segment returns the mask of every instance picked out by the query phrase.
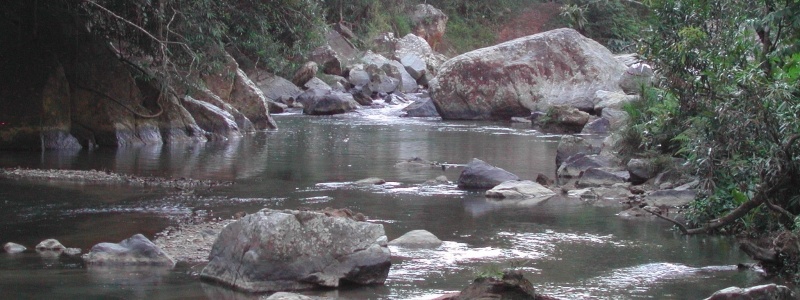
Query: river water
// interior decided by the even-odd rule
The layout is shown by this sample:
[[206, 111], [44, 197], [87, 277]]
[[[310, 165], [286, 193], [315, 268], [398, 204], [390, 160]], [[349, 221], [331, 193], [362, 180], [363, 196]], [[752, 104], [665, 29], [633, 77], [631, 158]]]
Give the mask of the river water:
[[[458, 190], [454, 184], [425, 184], [429, 180], [444, 174], [451, 182], [457, 180], [461, 168], [395, 168], [397, 162], [414, 157], [462, 165], [476, 157], [530, 180], [540, 173], [553, 177], [558, 136], [543, 135], [523, 125], [485, 122], [454, 122], [435, 119], [399, 119], [398, 106], [381, 109], [367, 109], [345, 116], [311, 117], [295, 114], [275, 115], [281, 130], [256, 134], [232, 141], [88, 151], [31, 153], [0, 152], [0, 167], [17, 167], [101, 170], [145, 176], [233, 181], [233, 186], [187, 191], [120, 186], [0, 179], [0, 243], [15, 241], [31, 248], [45, 238], [56, 238], [66, 246], [87, 249], [98, 242], [117, 242], [139, 232], [151, 238], [164, 228], [194, 219], [227, 218], [238, 212], [254, 212], [262, 208], [291, 209], [347, 208], [365, 214], [371, 222], [383, 224], [390, 240], [414, 229], [426, 229], [446, 242], [436, 250], [412, 250], [392, 247], [393, 265], [386, 285], [311, 292], [306, 294], [351, 299], [427, 299], [464, 288], [476, 276], [509, 267], [524, 270], [539, 292], [569, 299], [701, 299], [722, 288], [766, 283], [753, 272], [736, 270], [735, 264], [749, 261], [728, 238], [708, 236], [684, 237], [657, 220], [624, 220], [615, 215], [623, 208], [592, 204], [560, 196], [534, 206], [487, 201], [480, 192]], [[174, 270], [88, 270], [79, 259], [67, 257], [49, 258], [33, 253], [12, 255], [1, 253], [0, 258], [0, 294], [14, 299], [258, 299], [257, 295], [242, 294], [198, 281], [195, 274], [201, 266], [179, 264]], [[359, 187], [351, 182], [377, 176], [389, 182], [383, 186]]]

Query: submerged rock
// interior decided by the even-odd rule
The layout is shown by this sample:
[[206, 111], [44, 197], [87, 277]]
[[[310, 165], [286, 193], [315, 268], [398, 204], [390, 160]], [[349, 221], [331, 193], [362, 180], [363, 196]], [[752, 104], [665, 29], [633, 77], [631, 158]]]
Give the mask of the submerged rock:
[[433, 234], [425, 230], [413, 230], [389, 242], [389, 245], [410, 248], [435, 248], [439, 247], [443, 243], [440, 239]]
[[142, 234], [137, 234], [119, 243], [100, 243], [92, 247], [89, 252], [83, 256], [85, 262], [92, 265], [115, 266], [162, 266], [171, 267], [175, 265], [175, 261], [167, 254], [154, 244]]
[[457, 300], [476, 299], [510, 299], [521, 300], [528, 299], [533, 300], [538, 299], [533, 286], [531, 282], [525, 278], [521, 271], [504, 271], [501, 278], [483, 277], [475, 279], [469, 286], [460, 292], [460, 294], [449, 299]]
[[386, 183], [386, 181], [385, 180], [380, 178], [372, 177], [373, 178], [368, 178], [356, 181], [355, 184], [358, 185], [381, 185]]
[[61, 244], [58, 240], [54, 239], [46, 239], [38, 244], [35, 248], [36, 250], [41, 251], [62, 251], [67, 248]]
[[775, 300], [790, 300], [797, 299], [792, 290], [787, 286], [772, 284], [767, 284], [748, 288], [730, 287], [716, 292], [711, 296], [704, 300], [748, 300], [752, 299]]
[[490, 189], [506, 181], [515, 180], [519, 180], [519, 177], [501, 168], [495, 167], [479, 159], [475, 158], [463, 170], [458, 180], [458, 184], [459, 188], [472, 189]]
[[322, 299], [324, 298], [311, 297], [299, 294], [286, 292], [277, 292], [267, 297], [262, 299], [267, 300], [305, 300]]
[[224, 228], [218, 237], [211, 251], [209, 264], [202, 270], [201, 278], [221, 283], [244, 291], [257, 292], [298, 290], [319, 287], [338, 287], [342, 281], [358, 284], [382, 284], [386, 280], [391, 263], [387, 240], [382, 225], [356, 221], [352, 218], [330, 216], [319, 212], [286, 210], [282, 211], [266, 209], [244, 217]]
[[26, 251], [27, 249], [25, 246], [11, 242], [9, 242], [4, 245], [4, 250], [8, 253], [12, 254], [19, 253]]
[[434, 168], [441, 168], [442, 166], [436, 162], [428, 161], [424, 159], [417, 157], [413, 157], [415, 158], [408, 159], [404, 161], [398, 162], [394, 167], [407, 170], [418, 170]]

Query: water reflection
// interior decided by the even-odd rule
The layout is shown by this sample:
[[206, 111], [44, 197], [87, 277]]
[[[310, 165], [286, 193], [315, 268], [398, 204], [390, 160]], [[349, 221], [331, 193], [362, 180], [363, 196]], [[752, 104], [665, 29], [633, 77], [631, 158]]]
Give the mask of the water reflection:
[[[459, 190], [455, 184], [461, 168], [395, 168], [396, 163], [416, 156], [431, 161], [464, 164], [476, 157], [528, 179], [555, 174], [554, 156], [559, 136], [543, 136], [529, 128], [500, 123], [446, 122], [435, 119], [399, 119], [390, 111], [364, 110], [356, 115], [312, 118], [298, 115], [275, 116], [282, 130], [218, 142], [135, 147], [113, 150], [29, 153], [3, 153], [0, 158], [1, 167], [95, 169], [147, 176], [180, 177], [234, 181], [234, 186], [192, 191], [32, 182], [0, 179], [0, 225], [4, 226], [2, 238], [32, 246], [45, 238], [57, 237], [65, 246], [87, 249], [98, 242], [120, 241], [136, 233], [151, 235], [190, 217], [227, 218], [240, 211], [250, 213], [265, 208], [285, 209], [338, 207], [364, 213], [370, 221], [383, 225], [390, 240], [414, 229], [426, 229], [446, 242], [438, 249], [429, 250], [392, 248], [394, 263], [387, 285], [312, 292], [306, 294], [352, 299], [417, 299], [461, 289], [473, 279], [479, 269], [496, 266], [517, 266], [527, 271], [538, 290], [568, 298], [651, 298], [666, 295], [672, 299], [708, 297], [709, 290], [750, 283], [753, 279], [732, 270], [707, 270], [703, 266], [727, 266], [747, 260], [726, 237], [681, 237], [662, 223], [625, 220], [615, 217], [620, 208], [591, 206], [578, 199], [559, 196], [526, 205], [486, 199], [482, 192]], [[95, 272], [62, 260], [27, 260], [24, 256], [0, 256], [0, 290], [24, 298], [82, 299], [95, 297], [169, 299], [251, 299], [255, 297], [197, 281], [182, 268], [144, 278], [139, 272]], [[353, 182], [370, 177], [385, 178], [386, 185], [360, 187]], [[450, 182], [425, 183], [444, 174]]]

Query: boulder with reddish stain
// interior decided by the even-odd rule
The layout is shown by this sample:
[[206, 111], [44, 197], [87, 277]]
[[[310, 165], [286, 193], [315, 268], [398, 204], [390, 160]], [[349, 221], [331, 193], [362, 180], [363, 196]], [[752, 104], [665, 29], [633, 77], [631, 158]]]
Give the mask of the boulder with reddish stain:
[[429, 4], [418, 4], [414, 9], [410, 17], [413, 28], [413, 33], [425, 39], [432, 48], [435, 48], [441, 41], [445, 33], [448, 16], [446, 15], [440, 10]]
[[620, 78], [626, 67], [614, 57], [610, 51], [598, 43], [571, 29], [557, 29], [469, 52], [450, 59], [441, 66], [437, 75], [430, 84], [430, 92], [438, 110], [444, 119], [506, 119], [529, 116], [532, 110], [543, 110], [552, 105], [566, 105], [589, 111], [594, 108], [594, 95], [597, 90], [617, 91]]

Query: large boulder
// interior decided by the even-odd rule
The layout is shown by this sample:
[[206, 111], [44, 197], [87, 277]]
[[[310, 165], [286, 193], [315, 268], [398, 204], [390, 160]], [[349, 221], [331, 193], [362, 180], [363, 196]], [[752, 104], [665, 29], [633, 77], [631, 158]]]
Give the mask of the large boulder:
[[275, 101], [289, 105], [292, 105], [298, 96], [304, 91], [287, 79], [267, 72], [261, 71], [254, 75], [253, 79], [257, 86], [267, 98]]
[[443, 243], [440, 239], [433, 234], [428, 231], [424, 230], [413, 230], [389, 242], [389, 245], [393, 246], [397, 246], [409, 248], [435, 248], [439, 247]]
[[610, 124], [611, 125], [609, 120], [604, 118], [598, 118], [588, 122], [581, 131], [581, 134], [587, 134], [604, 135], [609, 133]]
[[191, 113], [198, 125], [204, 130], [208, 132], [213, 136], [222, 139], [229, 137], [240, 137], [241, 133], [232, 114], [222, 109], [207, 102], [194, 99], [190, 96], [187, 96], [182, 99], [183, 106]]
[[792, 289], [786, 286], [773, 284], [767, 284], [748, 288], [730, 287], [716, 292], [705, 300], [774, 300], [792, 300], [797, 298]]
[[579, 153], [567, 158], [560, 166], [557, 171], [557, 175], [560, 177], [569, 178], [575, 178], [579, 177], [587, 170], [591, 168], [602, 168], [609, 167], [613, 164], [609, 157], [598, 155], [587, 155], [583, 153]]
[[583, 154], [587, 155], [598, 154], [600, 151], [599, 147], [596, 147], [586, 139], [576, 136], [566, 135], [561, 138], [557, 147], [556, 156], [556, 166], [559, 168], [564, 161], [571, 156], [578, 154]]
[[515, 180], [513, 181], [507, 181], [502, 183], [487, 191], [486, 190], [485, 196], [489, 198], [510, 199], [543, 198], [548, 198], [556, 195], [556, 193], [538, 183], [527, 180], [521, 181]]
[[429, 98], [421, 98], [410, 104], [402, 109], [406, 113], [403, 115], [400, 117], [439, 117], [438, 113], [431, 99]]
[[630, 174], [631, 182], [635, 184], [641, 184], [658, 175], [656, 172], [656, 167], [653, 161], [646, 159], [641, 159], [635, 158], [628, 161], [626, 168]]
[[175, 265], [175, 261], [166, 253], [144, 236], [140, 234], [137, 234], [119, 243], [101, 243], [92, 247], [89, 253], [85, 254], [83, 258], [86, 263], [92, 265], [115, 266], [162, 266], [171, 267]]
[[264, 130], [265, 129], [276, 129], [277, 125], [269, 113], [267, 99], [259, 87], [239, 68], [234, 75], [233, 88], [229, 102], [232, 106], [241, 112], [252, 122], [256, 129]]
[[352, 95], [348, 93], [336, 92], [332, 92], [318, 98], [314, 101], [304, 103], [303, 113], [309, 115], [330, 115], [347, 113], [358, 109], [359, 105], [354, 99]]
[[[431, 78], [436, 75], [439, 68], [448, 58], [443, 55], [435, 52], [426, 41], [426, 40], [414, 34], [410, 33], [403, 37], [395, 40], [393, 59], [398, 60], [402, 62], [403, 58], [409, 55], [415, 56], [421, 59], [425, 62], [426, 68], [425, 74], [418, 74], [422, 77], [417, 78], [419, 83], [422, 84], [428, 80], [427, 75]], [[412, 75], [414, 74], [409, 71]]]
[[266, 209], [245, 217], [225, 227], [219, 235], [211, 250], [209, 264], [201, 271], [201, 278], [221, 283], [244, 291], [257, 292], [298, 290], [319, 287], [338, 287], [342, 281], [357, 284], [381, 284], [386, 280], [391, 262], [383, 225], [356, 221], [347, 217], [330, 216], [320, 212], [286, 210], [282, 211]]
[[441, 42], [446, 30], [446, 25], [449, 17], [442, 12], [442, 11], [429, 4], [417, 4], [414, 8], [410, 16], [411, 22], [413, 27], [412, 32], [416, 35], [424, 38], [431, 47], [435, 49], [437, 45]]
[[471, 189], [490, 189], [506, 181], [513, 180], [519, 180], [519, 177], [503, 169], [489, 165], [489, 164], [475, 157], [463, 170], [458, 180], [458, 185], [460, 188]]
[[325, 43], [312, 51], [311, 60], [317, 63], [325, 74], [342, 75], [345, 66], [356, 57], [358, 51], [351, 42], [341, 35], [339, 31], [329, 29], [326, 32], [325, 39]]
[[603, 46], [571, 29], [557, 29], [459, 55], [443, 64], [430, 86], [431, 95], [442, 117], [446, 119], [508, 119], [512, 117], [528, 116], [533, 110], [544, 110], [551, 105], [566, 105], [586, 110], [593, 109], [594, 93], [599, 90], [619, 91], [618, 83], [625, 67]]
[[641, 93], [643, 87], [651, 85], [653, 80], [654, 72], [651, 66], [643, 63], [636, 63], [629, 66], [625, 72], [624, 72], [620, 82], [620, 86], [625, 93], [635, 95]]
[[600, 90], [595, 93], [594, 106], [594, 111], [600, 113], [606, 108], [610, 108], [618, 110], [623, 110], [626, 105], [634, 102], [638, 100], [640, 96], [634, 95], [627, 95], [621, 91], [611, 92], [603, 90]]

